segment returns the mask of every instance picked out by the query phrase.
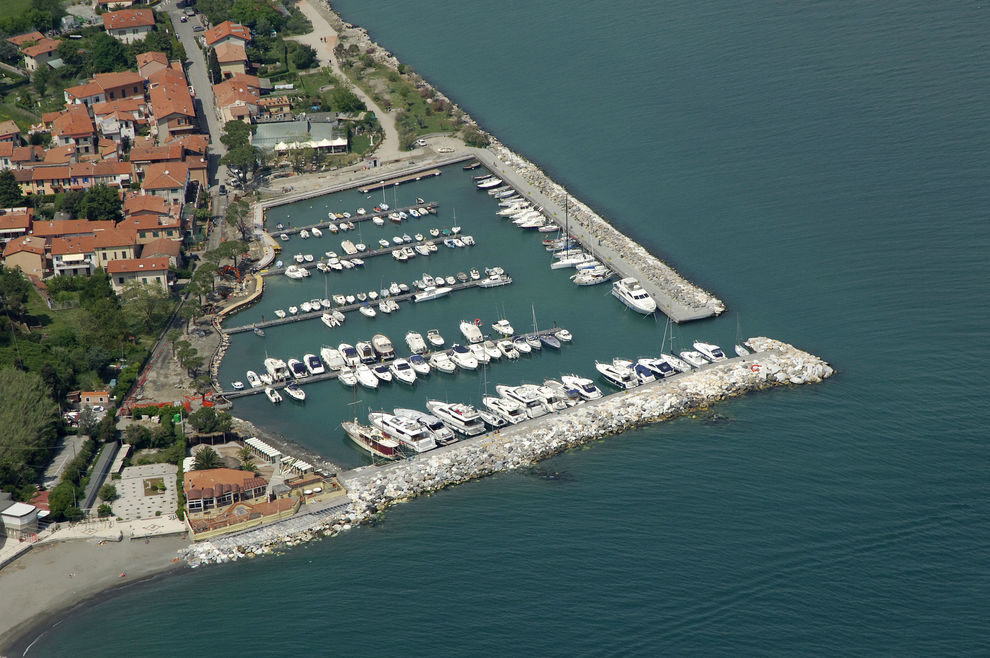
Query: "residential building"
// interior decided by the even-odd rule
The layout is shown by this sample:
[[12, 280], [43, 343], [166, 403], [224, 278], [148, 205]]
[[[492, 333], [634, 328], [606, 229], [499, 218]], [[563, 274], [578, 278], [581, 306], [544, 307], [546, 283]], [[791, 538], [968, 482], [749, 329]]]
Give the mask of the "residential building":
[[67, 109], [62, 111], [53, 122], [52, 141], [55, 146], [73, 145], [77, 155], [97, 153], [97, 138], [95, 126], [86, 107], [81, 105], [70, 105]]
[[287, 96], [267, 96], [259, 99], [259, 105], [267, 114], [274, 115], [286, 114], [291, 112], [291, 102]]
[[125, 227], [116, 227], [112, 229], [99, 231], [94, 234], [94, 245], [95, 265], [101, 268], [106, 268], [110, 262], [121, 260], [127, 260], [136, 258], [136, 232], [133, 228]]
[[25, 67], [28, 71], [33, 72], [39, 68], [46, 65], [53, 60], [58, 58], [57, 50], [61, 42], [60, 41], [47, 38], [43, 38], [31, 45], [22, 48]]
[[[25, 275], [38, 279], [43, 279], [47, 273], [45, 240], [29, 235], [22, 235], [8, 241], [3, 248], [3, 263], [5, 267], [12, 269], [19, 267]], [[0, 226], [3, 220], [0, 216]]]
[[114, 222], [106, 220], [102, 221], [91, 221], [84, 219], [77, 219], [73, 220], [57, 220], [35, 221], [32, 226], [32, 235], [41, 239], [52, 239], [62, 237], [93, 237], [97, 231], [114, 229]]
[[249, 62], [244, 45], [236, 41], [229, 41], [218, 46], [214, 49], [223, 77], [228, 78], [236, 74], [246, 74], [247, 68]]
[[251, 118], [261, 112], [259, 103], [260, 97], [259, 91], [255, 88], [232, 79], [213, 85], [216, 109], [222, 122], [225, 123], [232, 120], [241, 120], [247, 123], [251, 123]]
[[176, 136], [193, 132], [195, 128], [196, 118], [195, 108], [186, 77], [180, 65], [177, 61], [171, 66], [152, 75], [149, 79], [150, 88], [149, 97], [152, 109], [153, 119], [151, 126], [152, 134], [157, 136], [160, 143], [166, 143]]
[[125, 139], [133, 142], [136, 136], [138, 127], [147, 124], [147, 106], [143, 99], [132, 98], [98, 103], [93, 106], [93, 117], [99, 134], [118, 143]]
[[36, 30], [30, 32], [24, 33], [7, 38], [6, 41], [14, 45], [19, 49], [26, 45], [30, 45], [31, 43], [35, 43], [45, 38], [44, 34]]
[[88, 276], [93, 272], [95, 264], [94, 241], [93, 236], [77, 236], [75, 237], [57, 237], [52, 239], [51, 245], [52, 265], [53, 271], [56, 276], [62, 275], [73, 276], [83, 275]]
[[204, 38], [206, 43], [209, 48], [216, 48], [227, 43], [240, 43], [242, 46], [251, 41], [251, 36], [250, 29], [246, 26], [234, 23], [228, 20], [221, 23], [205, 31]]
[[131, 282], [157, 285], [167, 292], [169, 288], [169, 258], [140, 258], [138, 259], [114, 260], [108, 263], [107, 269], [114, 291], [119, 293]]
[[154, 28], [155, 23], [154, 12], [149, 9], [127, 9], [103, 14], [103, 23], [108, 34], [121, 41], [128, 43], [142, 39]]
[[145, 178], [142, 184], [142, 191], [146, 194], [158, 196], [172, 203], [184, 203], [186, 192], [189, 182], [189, 166], [182, 162], [167, 162], [165, 163], [156, 163], [148, 165], [145, 171]]
[[111, 400], [110, 392], [105, 390], [103, 391], [79, 391], [79, 404], [81, 408], [86, 407], [101, 406], [105, 406], [109, 404]]
[[178, 267], [181, 257], [181, 242], [163, 237], [162, 238], [154, 239], [147, 243], [142, 247], [141, 254], [141, 258], [166, 258], [170, 267], [174, 268]]
[[0, 209], [0, 242], [5, 242], [17, 237], [27, 234], [31, 226], [34, 214], [34, 209], [30, 207], [12, 208]]
[[191, 514], [200, 514], [226, 507], [238, 502], [254, 501], [266, 496], [268, 482], [263, 477], [253, 476], [250, 472], [225, 468], [187, 471], [183, 475], [183, 488], [186, 499], [186, 509]]
[[5, 121], [0, 121], [0, 143], [9, 143], [19, 147], [20, 144], [20, 130], [16, 123], [12, 120], [7, 120]]
[[170, 216], [146, 216], [133, 216], [127, 217], [118, 224], [119, 227], [133, 229], [137, 237], [137, 243], [143, 245], [160, 238], [165, 238], [181, 242], [182, 236], [182, 225], [181, 218]]
[[15, 147], [13, 142], [4, 142], [0, 141], [0, 170], [14, 168], [11, 159]]
[[146, 81], [154, 74], [169, 67], [167, 54], [159, 51], [151, 51], [137, 55], [137, 64], [138, 72]]
[[96, 74], [85, 83], [68, 88], [64, 92], [66, 103], [82, 104], [88, 107], [105, 102], [132, 98], [144, 101], [145, 92], [145, 79], [139, 74], [133, 71], [122, 71], [124, 72], [104, 73]]

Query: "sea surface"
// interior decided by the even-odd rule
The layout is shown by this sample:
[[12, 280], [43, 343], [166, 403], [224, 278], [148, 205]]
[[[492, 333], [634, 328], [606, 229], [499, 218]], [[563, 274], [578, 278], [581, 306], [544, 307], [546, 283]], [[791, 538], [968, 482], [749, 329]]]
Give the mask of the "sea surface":
[[[990, 190], [987, 53], [990, 7], [972, 2], [793, 3], [778, 0], [522, 2], [341, 0], [334, 7], [463, 106], [478, 122], [730, 306], [721, 318], [675, 328], [679, 344], [703, 337], [730, 347], [738, 334], [775, 336], [826, 358], [840, 373], [827, 383], [746, 396], [698, 415], [591, 444], [527, 469], [460, 486], [390, 509], [380, 523], [270, 558], [201, 569], [121, 593], [71, 616], [32, 647], [30, 655], [480, 655], [983, 654], [990, 643], [990, 504], [986, 365], [990, 360]], [[466, 291], [374, 321], [354, 315], [336, 334], [315, 322], [236, 337], [221, 375], [226, 382], [260, 367], [265, 350], [283, 357], [384, 331], [401, 347], [404, 330], [438, 328], [452, 343], [460, 319], [506, 317], [521, 330], [558, 323], [576, 335], [570, 346], [472, 375], [436, 376], [420, 388], [354, 395], [333, 381], [311, 387], [307, 405], [272, 408], [261, 398], [238, 402], [235, 412], [350, 467], [364, 462], [334, 426], [357, 409], [421, 405], [426, 396], [478, 400], [487, 386], [593, 369], [593, 360], [658, 352], [665, 323], [628, 314], [602, 288], [575, 291], [563, 272], [549, 272], [537, 239], [508, 228], [494, 216], [492, 200], [470, 188], [470, 176], [455, 167], [437, 179], [394, 191], [398, 202], [418, 195], [442, 203], [439, 216], [403, 225], [398, 233], [458, 223], [479, 246], [404, 264], [369, 261], [366, 272], [296, 282], [273, 280], [262, 303], [238, 316], [247, 323], [311, 296], [499, 264], [517, 280], [503, 289]], [[286, 222], [372, 203], [355, 192], [287, 210]], [[367, 226], [360, 233], [368, 244], [397, 230]], [[316, 250], [316, 241], [292, 240], [285, 251]]]

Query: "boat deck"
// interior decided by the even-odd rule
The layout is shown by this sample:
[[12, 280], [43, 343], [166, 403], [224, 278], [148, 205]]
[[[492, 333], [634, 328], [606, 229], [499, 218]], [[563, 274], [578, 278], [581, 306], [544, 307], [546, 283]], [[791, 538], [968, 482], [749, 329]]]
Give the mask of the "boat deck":
[[[389, 255], [398, 250], [408, 247], [412, 248], [419, 244], [434, 244], [441, 245], [444, 239], [452, 238], [458, 236], [440, 236], [435, 238], [430, 237], [418, 242], [405, 243], [401, 244], [392, 244], [388, 247], [380, 247], [377, 249], [370, 249], [350, 255], [346, 254], [338, 254], [338, 259], [343, 260], [365, 259], [385, 255]], [[271, 268], [260, 273], [263, 276], [270, 276], [284, 274], [288, 266], [284, 266], [277, 268]], [[293, 262], [292, 264], [299, 268], [312, 269], [316, 267], [320, 260], [326, 261], [325, 256], [319, 260], [315, 260], [311, 262], [297, 263]], [[415, 257], [424, 257], [417, 253]]]

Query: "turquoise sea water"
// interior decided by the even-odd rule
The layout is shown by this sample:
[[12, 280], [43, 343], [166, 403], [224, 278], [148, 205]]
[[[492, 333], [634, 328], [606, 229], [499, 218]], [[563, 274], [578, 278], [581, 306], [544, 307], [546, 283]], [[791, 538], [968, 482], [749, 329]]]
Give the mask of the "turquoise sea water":
[[[643, 3], [627, 0], [495, 5], [471, 0], [410, 3], [341, 1], [336, 8], [432, 81], [513, 148], [532, 158], [581, 198], [729, 303], [726, 317], [678, 328], [678, 337], [733, 342], [737, 313], [744, 334], [776, 336], [827, 358], [841, 373], [825, 384], [750, 396], [718, 406], [721, 421], [688, 418], [603, 441], [545, 462], [531, 472], [500, 475], [396, 507], [379, 524], [273, 558], [204, 569], [127, 591], [69, 619], [31, 648], [35, 655], [339, 653], [345, 655], [457, 655], [503, 651], [531, 654], [973, 654], [985, 651], [990, 600], [990, 501], [986, 441], [990, 247], [986, 60], [987, 9], [976, 4], [867, 3], [845, 6], [777, 2]], [[614, 344], [648, 344], [662, 330], [534, 265], [520, 264], [516, 284], [496, 291], [471, 291], [382, 320], [349, 319], [342, 330], [353, 339], [384, 329], [398, 344], [405, 329], [438, 327], [451, 341], [459, 318], [501, 314], [525, 328], [535, 304], [540, 323], [557, 321], [577, 334], [572, 347], [490, 370], [490, 382], [556, 373], [622, 351]], [[408, 193], [440, 200], [446, 224], [453, 216], [480, 241], [475, 249], [379, 268], [385, 281], [500, 262], [499, 253], [538, 254], [538, 246], [497, 225], [457, 170]], [[275, 411], [258, 400], [239, 404], [236, 411], [349, 465], [362, 460], [344, 441], [287, 406]], [[460, 375], [413, 392], [361, 395], [369, 406], [426, 393], [477, 398], [482, 378]], [[328, 332], [317, 324], [269, 332], [263, 343], [275, 353], [319, 347]], [[229, 380], [258, 359], [258, 337], [236, 339], [222, 377]], [[348, 393], [333, 381], [311, 388], [334, 414], [347, 414]], [[243, 318], [296, 293], [284, 280], [285, 297], [273, 295]], [[314, 276], [306, 293], [297, 298], [322, 297], [323, 283]]]

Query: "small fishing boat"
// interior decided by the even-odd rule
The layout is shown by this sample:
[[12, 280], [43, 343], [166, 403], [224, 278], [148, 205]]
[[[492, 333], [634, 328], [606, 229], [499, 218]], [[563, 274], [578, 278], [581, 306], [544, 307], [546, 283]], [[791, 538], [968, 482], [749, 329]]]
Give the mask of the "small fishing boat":
[[265, 387], [265, 394], [272, 403], [275, 404], [281, 403], [283, 399], [279, 392], [275, 390], [270, 387]]
[[455, 372], [457, 366], [456, 365], [445, 352], [435, 352], [430, 358], [428, 363], [431, 367], [436, 369], [441, 372], [449, 374]]
[[246, 372], [246, 377], [249, 385], [253, 388], [261, 387], [262, 383], [257, 373], [251, 369]]
[[437, 329], [430, 329], [427, 333], [427, 339], [431, 345], [435, 347], [439, 347], [443, 346], [445, 341]]
[[245, 387], [244, 383], [241, 381], [234, 381], [231, 385], [234, 390], [243, 390]]
[[289, 383], [285, 386], [284, 390], [289, 396], [298, 401], [305, 401], [306, 397], [306, 392], [294, 381]]
[[361, 313], [367, 317], [371, 318], [376, 316], [376, 310], [368, 303], [366, 302], [360, 306], [359, 311]]

